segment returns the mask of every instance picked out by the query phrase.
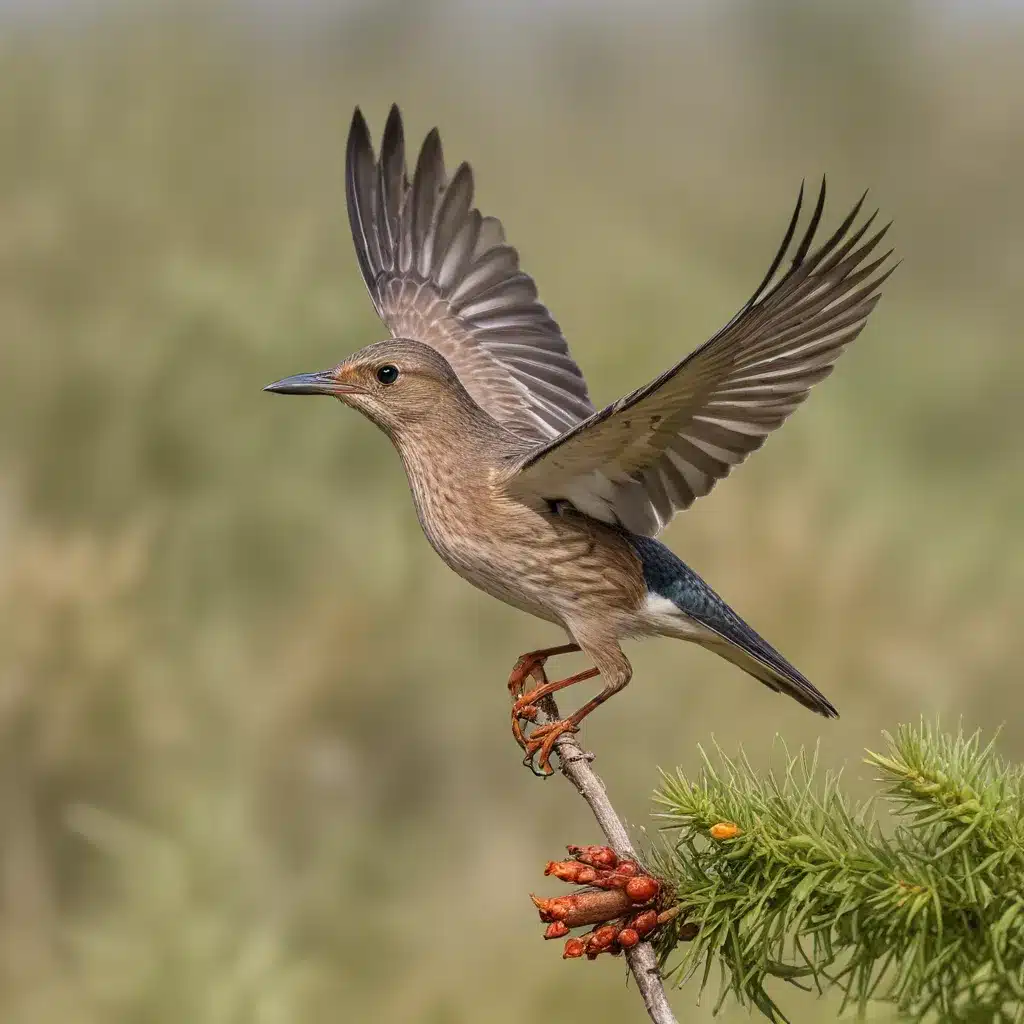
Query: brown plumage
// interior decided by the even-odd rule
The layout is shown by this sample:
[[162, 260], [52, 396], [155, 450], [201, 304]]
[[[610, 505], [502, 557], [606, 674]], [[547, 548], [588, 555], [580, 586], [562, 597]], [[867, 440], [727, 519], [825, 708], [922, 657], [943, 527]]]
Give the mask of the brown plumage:
[[[521, 694], [512, 714], [516, 736], [546, 774], [554, 740], [629, 681], [631, 668], [618, 642], [625, 636], [666, 635], [696, 641], [821, 714], [835, 716], [833, 705], [652, 535], [759, 446], [828, 373], [843, 348], [859, 333], [890, 270], [874, 254], [885, 229], [865, 238], [874, 217], [854, 228], [864, 198], [820, 249], [811, 249], [824, 210], [825, 185], [786, 272], [778, 273], [796, 235], [803, 191], [777, 256], [757, 292], [723, 330], [659, 378], [599, 412], [592, 406], [583, 376], [498, 222], [474, 209], [472, 171], [465, 163], [448, 179], [436, 130], [428, 134], [409, 182], [401, 117], [393, 107], [378, 160], [358, 109], [350, 131], [346, 179], [348, 207], [360, 268], [377, 311], [394, 337], [360, 350], [330, 371], [284, 379], [268, 391], [331, 395], [358, 409], [387, 433], [403, 460], [421, 526], [433, 547], [453, 570], [495, 598], [563, 627], [574, 644], [522, 658], [509, 683], [521, 691], [530, 672], [550, 654], [580, 647], [595, 669]], [[600, 694], [563, 722], [522, 734], [539, 697], [597, 673], [606, 684]]]

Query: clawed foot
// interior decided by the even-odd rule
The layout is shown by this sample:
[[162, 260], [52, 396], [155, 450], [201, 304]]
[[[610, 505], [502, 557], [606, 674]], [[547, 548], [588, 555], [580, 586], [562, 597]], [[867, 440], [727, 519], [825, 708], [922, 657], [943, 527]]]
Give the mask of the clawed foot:
[[[577, 732], [580, 714], [535, 726], [528, 737], [524, 731], [527, 725], [535, 723], [540, 713], [540, 702], [561, 689], [596, 676], [599, 670], [593, 668], [561, 680], [549, 682], [543, 666], [550, 656], [578, 651], [576, 644], [562, 647], [532, 652], [524, 655], [518, 660], [508, 681], [509, 690], [514, 702], [511, 712], [512, 731], [517, 743], [525, 751], [524, 764], [542, 778], [553, 774], [550, 758], [560, 737]], [[529, 678], [537, 684], [527, 692], [523, 692]]]
[[[558, 647], [533, 651], [522, 655], [516, 663], [508, 680], [508, 689], [513, 701], [511, 716], [512, 732], [518, 744], [522, 749], [527, 750], [527, 742], [523, 729], [523, 723], [533, 723], [540, 712], [535, 703], [547, 693], [553, 692], [548, 681], [544, 667], [549, 657], [564, 654], [578, 652], [579, 648], [575, 643]], [[531, 679], [535, 685], [528, 693], [524, 694], [527, 684]]]
[[[533, 723], [536, 719], [540, 711], [532, 701], [537, 690], [548, 683], [543, 665], [546, 658], [540, 658], [535, 654], [528, 654], [519, 659], [509, 679], [508, 686], [514, 702], [511, 712], [511, 724], [514, 737], [521, 748], [526, 750], [527, 742], [523, 729], [523, 723]], [[525, 695], [523, 693], [526, 681], [532, 677], [538, 685]]]
[[[578, 732], [576, 724], [570, 719], [560, 719], [534, 728], [528, 738], [524, 738], [520, 744], [526, 752], [522, 763], [528, 767], [539, 777], [546, 777], [552, 775], [554, 771], [549, 761], [555, 745], [561, 736]], [[513, 718], [513, 731], [517, 734], [517, 738], [523, 736], [518, 718]], [[529, 707], [523, 710], [532, 710], [535, 718], [536, 707]], [[527, 720], [532, 720], [526, 715]]]

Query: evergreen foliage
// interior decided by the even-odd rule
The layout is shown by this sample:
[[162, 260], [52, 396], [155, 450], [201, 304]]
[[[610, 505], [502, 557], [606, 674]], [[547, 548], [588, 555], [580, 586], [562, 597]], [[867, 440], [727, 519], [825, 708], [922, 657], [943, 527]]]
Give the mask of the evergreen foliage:
[[[819, 783], [816, 756], [786, 754], [783, 772], [757, 773], [745, 757], [706, 756], [700, 777], [692, 782], [679, 773], [664, 775], [656, 798], [669, 842], [653, 853], [655, 871], [676, 887], [678, 902], [701, 927], [693, 942], [678, 943], [683, 914], [661, 934], [658, 951], [667, 974], [679, 982], [699, 973], [703, 989], [716, 962], [722, 972], [718, 1007], [731, 992], [775, 1022], [786, 1019], [765, 989], [767, 979], [780, 979], [821, 992], [834, 985], [843, 992], [843, 1007], [864, 1011], [871, 1000], [887, 1001], [912, 1020], [1024, 1022], [1024, 771], [1001, 762], [978, 735], [947, 735], [922, 723], [886, 735], [887, 753], [868, 752], [866, 762], [876, 770], [889, 811], [884, 831], [875, 817], [875, 801], [854, 807], [839, 791], [840, 775], [827, 772]], [[672, 963], [677, 944], [683, 956]]]

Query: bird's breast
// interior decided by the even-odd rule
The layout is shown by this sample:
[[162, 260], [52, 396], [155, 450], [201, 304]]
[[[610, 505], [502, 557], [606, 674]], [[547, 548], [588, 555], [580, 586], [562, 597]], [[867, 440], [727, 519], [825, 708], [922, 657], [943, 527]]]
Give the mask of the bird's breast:
[[436, 481], [429, 488], [412, 486], [418, 517], [428, 541], [445, 562], [468, 582], [502, 601], [544, 619], [562, 624], [593, 614], [630, 614], [642, 604], [646, 590], [638, 560], [614, 531], [581, 516], [568, 517], [546, 509], [532, 508], [483, 486]]

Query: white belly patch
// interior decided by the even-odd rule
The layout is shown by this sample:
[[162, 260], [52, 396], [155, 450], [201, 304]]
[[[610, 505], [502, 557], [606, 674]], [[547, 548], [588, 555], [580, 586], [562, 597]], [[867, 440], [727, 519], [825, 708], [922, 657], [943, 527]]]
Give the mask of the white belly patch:
[[709, 631], [678, 608], [673, 602], [661, 595], [648, 591], [646, 599], [641, 609], [641, 615], [651, 632], [687, 640], [696, 640], [706, 637]]

